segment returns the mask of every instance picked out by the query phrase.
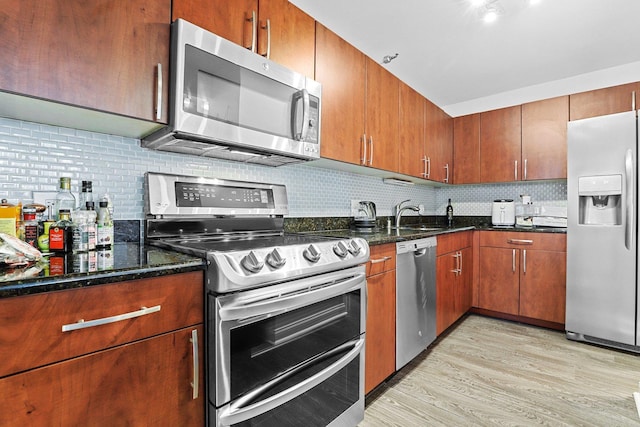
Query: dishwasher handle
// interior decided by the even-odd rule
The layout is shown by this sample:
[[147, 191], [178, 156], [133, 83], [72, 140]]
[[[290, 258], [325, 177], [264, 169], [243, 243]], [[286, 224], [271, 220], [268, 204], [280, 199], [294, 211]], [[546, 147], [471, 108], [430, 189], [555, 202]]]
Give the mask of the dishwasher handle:
[[[422, 254], [429, 248], [435, 248], [437, 245], [437, 241], [436, 237], [427, 237], [429, 238], [420, 239], [416, 240], [406, 241], [396, 243], [396, 254], [400, 254], [419, 251], [424, 250]], [[416, 255], [421, 255], [420, 253]]]

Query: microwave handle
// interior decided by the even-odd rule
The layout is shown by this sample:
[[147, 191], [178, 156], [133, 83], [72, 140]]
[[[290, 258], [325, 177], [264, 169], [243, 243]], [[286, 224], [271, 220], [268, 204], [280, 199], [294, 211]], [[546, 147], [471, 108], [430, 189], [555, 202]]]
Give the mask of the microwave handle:
[[[302, 89], [295, 95], [294, 100], [295, 106], [292, 111], [292, 122], [294, 139], [300, 141], [304, 141], [308, 135], [309, 129], [310, 103], [310, 98], [309, 93], [306, 89]], [[298, 105], [298, 99], [302, 99], [302, 115], [301, 132], [299, 133], [297, 132], [298, 128], [296, 121]]]

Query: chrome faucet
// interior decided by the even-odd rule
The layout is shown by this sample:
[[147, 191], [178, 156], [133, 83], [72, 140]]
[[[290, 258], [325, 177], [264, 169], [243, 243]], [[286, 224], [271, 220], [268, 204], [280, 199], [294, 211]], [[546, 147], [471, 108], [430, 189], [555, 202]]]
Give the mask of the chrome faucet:
[[413, 205], [411, 205], [401, 206], [405, 203], [410, 201], [410, 199], [409, 199], [402, 201], [396, 205], [395, 205], [394, 209], [395, 215], [395, 226], [398, 230], [400, 227], [400, 221], [402, 214], [405, 210], [412, 210], [416, 212], [419, 212], [420, 210], [419, 206]]

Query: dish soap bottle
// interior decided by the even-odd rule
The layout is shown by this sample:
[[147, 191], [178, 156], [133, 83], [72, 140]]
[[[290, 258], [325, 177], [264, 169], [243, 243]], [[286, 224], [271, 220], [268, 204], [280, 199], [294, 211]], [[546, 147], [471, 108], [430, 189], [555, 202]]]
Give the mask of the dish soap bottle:
[[448, 204], [446, 208], [447, 223], [448, 227], [452, 227], [453, 225], [453, 208], [451, 204], [451, 199], [448, 199]]

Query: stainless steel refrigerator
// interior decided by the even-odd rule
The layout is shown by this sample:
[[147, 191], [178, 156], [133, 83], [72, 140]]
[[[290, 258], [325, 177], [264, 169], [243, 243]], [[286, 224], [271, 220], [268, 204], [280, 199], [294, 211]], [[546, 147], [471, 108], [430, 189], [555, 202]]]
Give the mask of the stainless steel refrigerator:
[[640, 337], [638, 329], [637, 230], [637, 164], [638, 130], [636, 111], [568, 122], [568, 188], [567, 281], [566, 332], [567, 338], [640, 352]]

